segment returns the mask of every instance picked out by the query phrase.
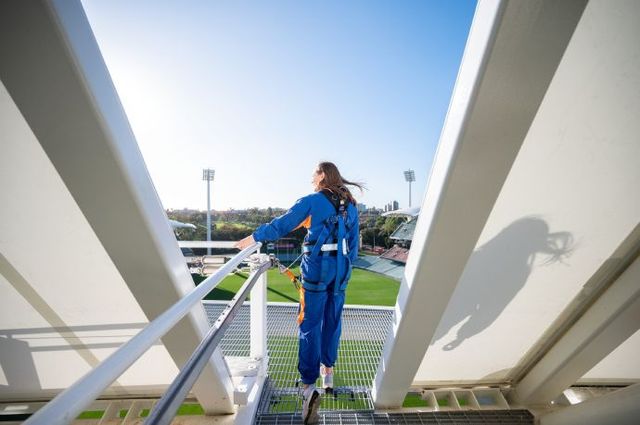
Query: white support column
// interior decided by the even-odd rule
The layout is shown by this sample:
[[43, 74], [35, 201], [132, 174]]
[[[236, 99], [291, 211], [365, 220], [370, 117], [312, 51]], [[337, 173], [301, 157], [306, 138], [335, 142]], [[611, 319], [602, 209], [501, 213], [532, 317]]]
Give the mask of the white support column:
[[[259, 359], [257, 363], [258, 367], [257, 376], [251, 376], [246, 381], [249, 386], [245, 404], [239, 407], [236, 415], [233, 421], [236, 424], [253, 424], [255, 420], [255, 416], [260, 403], [260, 399], [267, 374], [268, 361], [267, 342], [267, 282], [268, 284], [267, 272], [264, 272], [258, 279], [251, 290], [250, 297], [250, 357], [253, 359]], [[268, 255], [264, 254], [257, 254], [264, 260], [268, 259]]]
[[[0, 1], [0, 78], [75, 201], [147, 317], [153, 320], [194, 287], [149, 174], [82, 7], [78, 0], [36, 0], [30, 1]], [[233, 386], [229, 372], [220, 350], [216, 350], [193, 390], [207, 413], [231, 413], [235, 410], [232, 402]], [[161, 340], [179, 368], [189, 357], [210, 326], [202, 305], [198, 305]]]
[[549, 402], [574, 383], [640, 328], [640, 259], [636, 259], [625, 271], [594, 303], [586, 312], [564, 335], [514, 388], [514, 398], [520, 403], [526, 405], [544, 404]]
[[267, 291], [267, 272], [264, 272], [258, 279], [250, 293], [250, 356], [253, 358], [261, 358], [265, 364], [267, 357]]
[[549, 0], [535, 2], [497, 1], [479, 1], [470, 33], [416, 228], [410, 253], [395, 308], [394, 321], [385, 345], [374, 383], [373, 394], [375, 405], [379, 408], [400, 406], [422, 361], [436, 329], [523, 142], [583, 11], [586, 1], [557, 2]]
[[636, 384], [599, 397], [593, 398], [572, 406], [563, 408], [540, 417], [539, 422], [540, 425], [600, 425], [604, 424], [627, 425], [637, 425], [640, 417], [640, 384]]

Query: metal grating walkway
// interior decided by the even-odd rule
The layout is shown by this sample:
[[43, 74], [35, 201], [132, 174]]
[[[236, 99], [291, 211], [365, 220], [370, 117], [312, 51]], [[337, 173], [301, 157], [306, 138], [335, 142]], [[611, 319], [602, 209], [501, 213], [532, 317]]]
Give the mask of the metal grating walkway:
[[[327, 424], [356, 424], [363, 425], [367, 424], [408, 425], [491, 425], [531, 425], [535, 422], [533, 416], [528, 410], [504, 410], [500, 411], [470, 411], [436, 412], [392, 413], [350, 412], [326, 413], [322, 415], [319, 425]], [[256, 423], [262, 425], [284, 425], [301, 424], [300, 416], [292, 414], [282, 415], [263, 415], [258, 417]]]
[[[533, 425], [534, 416], [527, 410], [472, 410], [398, 413], [377, 413], [373, 411], [370, 389], [377, 367], [387, 333], [390, 328], [393, 313], [392, 309], [377, 308], [345, 307], [343, 314], [343, 334], [335, 371], [337, 397], [323, 396], [320, 424], [399, 424], [468, 425]], [[270, 358], [268, 370], [269, 378], [265, 384], [257, 414], [256, 423], [266, 425], [285, 425], [300, 424], [301, 399], [296, 383], [298, 378], [297, 365], [297, 304], [269, 303], [267, 310], [267, 344]], [[244, 304], [220, 344], [225, 356], [249, 356], [250, 327], [249, 322], [249, 304]], [[205, 302], [204, 306], [211, 323], [218, 317], [227, 302]]]
[[[335, 372], [335, 396], [323, 396], [321, 412], [349, 411], [354, 412], [373, 411], [370, 389], [378, 364], [387, 332], [391, 326], [392, 308], [373, 308], [345, 307], [343, 314], [343, 331]], [[290, 413], [297, 419], [301, 406], [301, 399], [297, 385], [299, 377], [297, 369], [297, 304], [269, 304], [267, 310], [267, 344], [269, 355], [268, 379], [265, 385], [258, 411], [259, 415]], [[223, 338], [221, 346], [224, 356], [249, 356], [249, 306], [244, 304]], [[205, 308], [211, 323], [216, 319], [226, 304], [205, 302]], [[264, 416], [264, 420], [286, 421], [276, 423], [288, 423], [286, 416]]]

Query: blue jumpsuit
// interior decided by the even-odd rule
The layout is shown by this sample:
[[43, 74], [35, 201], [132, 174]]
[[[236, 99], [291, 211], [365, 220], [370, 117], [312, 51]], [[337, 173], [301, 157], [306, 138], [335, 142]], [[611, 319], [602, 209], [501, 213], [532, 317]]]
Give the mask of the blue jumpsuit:
[[[319, 377], [320, 362], [327, 367], [333, 367], [336, 361], [341, 330], [341, 319], [346, 287], [351, 274], [351, 265], [357, 257], [359, 237], [358, 214], [354, 204], [348, 203], [342, 230], [346, 244], [345, 250], [319, 251], [320, 243], [315, 251], [303, 255], [301, 266], [302, 282], [300, 311], [298, 316], [299, 332], [299, 357], [298, 368], [304, 384], [313, 384]], [[310, 252], [319, 238], [324, 238], [324, 244], [335, 244], [338, 225], [335, 221], [337, 215], [336, 208], [322, 192], [316, 192], [300, 199], [286, 213], [267, 224], [260, 225], [253, 234], [254, 239], [259, 242], [277, 240], [298, 227], [306, 227], [305, 248]]]

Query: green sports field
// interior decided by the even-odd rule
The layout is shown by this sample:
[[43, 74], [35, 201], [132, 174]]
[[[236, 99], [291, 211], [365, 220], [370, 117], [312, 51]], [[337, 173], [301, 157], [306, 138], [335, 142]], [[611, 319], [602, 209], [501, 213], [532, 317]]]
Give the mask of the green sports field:
[[[389, 306], [394, 306], [399, 288], [399, 282], [385, 276], [360, 269], [354, 269], [346, 293], [346, 304]], [[298, 302], [298, 295], [292, 283], [275, 269], [270, 269], [268, 273], [268, 301], [287, 302]], [[226, 277], [205, 299], [212, 300], [230, 300], [244, 282], [246, 275], [237, 274]], [[300, 273], [297, 267], [291, 270], [296, 274]]]

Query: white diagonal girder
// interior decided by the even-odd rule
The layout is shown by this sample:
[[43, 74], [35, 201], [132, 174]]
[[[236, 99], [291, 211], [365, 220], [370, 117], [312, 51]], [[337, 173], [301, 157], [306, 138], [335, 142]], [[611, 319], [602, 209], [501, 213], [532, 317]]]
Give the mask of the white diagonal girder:
[[442, 316], [528, 131], [585, 6], [587, 1], [553, 2], [481, 1], [478, 5], [427, 188], [396, 306], [393, 328], [389, 335], [374, 384], [374, 398], [377, 407], [393, 407], [400, 406], [425, 354]]
[[[148, 318], [153, 319], [193, 288], [193, 284], [150, 178], [134, 137], [86, 17], [79, 1], [7, 1], [0, 4], [0, 78], [110, 257]], [[233, 387], [226, 364], [218, 349], [193, 389], [207, 413], [231, 413]], [[209, 327], [202, 305], [198, 305], [162, 340], [177, 365], [183, 364]]]

